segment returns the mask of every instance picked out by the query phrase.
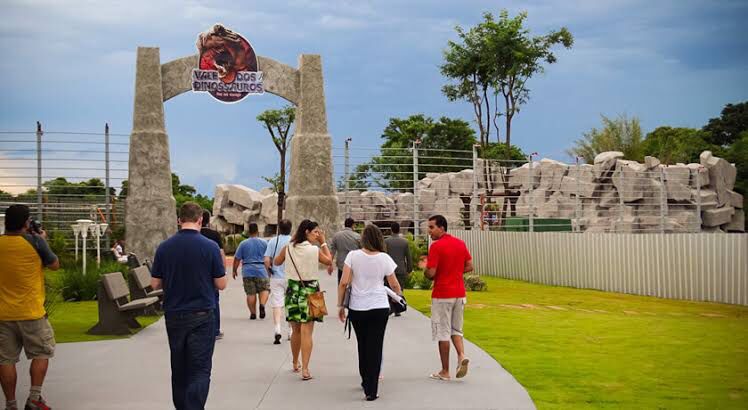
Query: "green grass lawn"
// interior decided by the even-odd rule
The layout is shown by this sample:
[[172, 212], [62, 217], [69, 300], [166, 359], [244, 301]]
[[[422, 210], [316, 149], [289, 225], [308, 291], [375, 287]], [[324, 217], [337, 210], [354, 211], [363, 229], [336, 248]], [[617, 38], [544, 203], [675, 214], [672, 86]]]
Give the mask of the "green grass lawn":
[[[539, 409], [616, 408], [647, 409], [657, 408], [702, 409], [748, 408], [748, 307], [710, 303], [679, 301], [559, 287], [554, 287], [488, 277], [484, 277], [488, 285], [487, 292], [469, 292], [465, 320], [465, 336], [491, 355], [524, 386]], [[408, 290], [406, 294], [410, 305], [428, 315], [430, 308], [430, 291]]]
[[[98, 319], [97, 301], [85, 301], [83, 302], [66, 302], [57, 304], [49, 317], [50, 322], [55, 332], [55, 338], [57, 343], [62, 343], [105, 340], [125, 338], [129, 336], [97, 335], [92, 335], [86, 334], [87, 330], [97, 323]], [[137, 318], [138, 322], [145, 327], [157, 321], [161, 317], [157, 316], [145, 316]]]

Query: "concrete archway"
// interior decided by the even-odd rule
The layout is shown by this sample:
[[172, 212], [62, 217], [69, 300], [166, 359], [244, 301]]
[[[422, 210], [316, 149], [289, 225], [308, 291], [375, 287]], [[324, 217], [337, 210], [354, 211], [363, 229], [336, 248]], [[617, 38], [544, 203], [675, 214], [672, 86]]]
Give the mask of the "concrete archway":
[[[198, 61], [198, 55], [186, 56], [161, 65], [159, 48], [139, 47], [137, 51], [136, 75], [132, 133], [130, 139], [128, 189], [126, 222], [126, 239], [129, 250], [141, 257], [152, 258], [159, 243], [176, 232], [175, 200], [172, 195], [169, 144], [165, 127], [163, 102], [191, 90], [191, 74]], [[258, 56], [259, 65], [264, 74], [263, 82], [266, 91], [279, 96], [294, 104], [297, 108], [295, 129], [291, 144], [291, 168], [289, 178], [289, 192], [286, 201], [286, 215], [295, 225], [305, 218], [314, 219], [330, 234], [337, 229], [338, 210], [334, 187], [330, 137], [328, 133], [321, 56], [304, 54], [299, 57], [299, 68], [293, 68], [269, 58]]]

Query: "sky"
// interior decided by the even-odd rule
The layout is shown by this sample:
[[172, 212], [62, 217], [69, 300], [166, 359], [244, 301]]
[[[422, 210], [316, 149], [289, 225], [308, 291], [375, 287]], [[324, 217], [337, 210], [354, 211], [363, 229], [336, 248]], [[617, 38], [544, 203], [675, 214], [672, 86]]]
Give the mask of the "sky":
[[[474, 123], [471, 105], [465, 102], [449, 102], [440, 92], [446, 81], [438, 72], [448, 40], [457, 40], [455, 26], [469, 27], [481, 21], [483, 12], [498, 14], [503, 7], [512, 15], [524, 10], [528, 13], [527, 25], [534, 36], [567, 26], [576, 40], [572, 49], [555, 48], [558, 61], [529, 82], [530, 99], [512, 123], [512, 141], [527, 152], [564, 161], [572, 160], [565, 152], [583, 133], [601, 124], [600, 115], [638, 117], [646, 133], [659, 126], [701, 127], [727, 104], [748, 100], [748, 2], [742, 0], [708, 1], [581, 0], [493, 1], [387, 1], [282, 0], [252, 2], [149, 0], [109, 1], [60, 0], [1, 1], [0, 49], [4, 57], [0, 62], [0, 132], [33, 131], [38, 120], [47, 131], [100, 133], [108, 122], [113, 133], [131, 133], [136, 50], [137, 46], [159, 46], [162, 63], [196, 53], [195, 38], [218, 21], [247, 37], [258, 54], [295, 67], [300, 53], [322, 55], [329, 129], [332, 139], [337, 174], [340, 170], [343, 141], [350, 136], [354, 155], [365, 157], [381, 144], [381, 134], [389, 119], [421, 113], [432, 117], [449, 116]], [[234, 105], [222, 104], [206, 94], [185, 93], [165, 103], [166, 126], [169, 137], [172, 169], [186, 183], [211, 196], [216, 183], [239, 183], [259, 190], [266, 185], [261, 178], [276, 173], [278, 155], [264, 127], [254, 119], [261, 111], [286, 105], [285, 100], [271, 94], [248, 97]], [[0, 190], [13, 191], [10, 186], [26, 171], [8, 168], [19, 163], [5, 160], [23, 145], [9, 142], [17, 134], [0, 134]], [[45, 176], [99, 176], [99, 171], [48, 171]], [[96, 153], [78, 153], [57, 164], [78, 166]], [[126, 171], [115, 171], [115, 178], [126, 178]], [[119, 143], [127, 142], [127, 136], [112, 138]], [[127, 154], [114, 154], [113, 158], [126, 160]], [[72, 137], [48, 135], [59, 140]]]

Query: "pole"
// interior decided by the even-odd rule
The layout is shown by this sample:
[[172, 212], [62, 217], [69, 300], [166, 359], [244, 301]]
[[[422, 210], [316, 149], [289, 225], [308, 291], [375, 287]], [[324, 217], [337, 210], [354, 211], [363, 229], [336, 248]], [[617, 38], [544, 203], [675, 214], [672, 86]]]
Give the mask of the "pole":
[[696, 223], [695, 232], [701, 232], [701, 223], [702, 219], [701, 212], [702, 207], [701, 200], [701, 187], [700, 178], [702, 167], [700, 166], [696, 171], [696, 189], [697, 193], [696, 197]]
[[[478, 145], [474, 144], [472, 148], [473, 160], [473, 167], [472, 190], [472, 196], [470, 205], [471, 221], [471, 229], [475, 229], [475, 226], [472, 224], [480, 225], [480, 215], [478, 212], [479, 208], [478, 199], [478, 150], [477, 152]], [[484, 160], [484, 170], [486, 169]]]
[[420, 143], [420, 139], [416, 139], [413, 143], [413, 189], [414, 214], [413, 218], [414, 226], [414, 237], [418, 237], [420, 233], [419, 221], [418, 188], [418, 154], [418, 146]]
[[577, 155], [575, 167], [576, 171], [576, 186], [575, 215], [576, 223], [574, 223], [576, 232], [581, 232], [580, 219], [580, 208], [581, 204], [580, 193], [580, 187], [579, 182], [581, 178], [581, 171], [579, 162], [579, 158]]
[[660, 168], [661, 195], [660, 196], [660, 233], [665, 233], [666, 228], [667, 202], [667, 191], [665, 183], [665, 179], [664, 168]]
[[345, 147], [344, 156], [345, 160], [344, 167], [345, 193], [345, 200], [346, 218], [351, 217], [350, 198], [350, 144], [353, 139], [349, 137], [345, 141]]
[[43, 219], [43, 210], [42, 181], [42, 138], [43, 132], [41, 123], [37, 120], [37, 132], [36, 130], [37, 144], [37, 219], [41, 222]]
[[[105, 223], [111, 224], [111, 209], [110, 186], [110, 151], [109, 126], [107, 122], [105, 125], [105, 202], [105, 214], [106, 219]], [[110, 249], [110, 240], [109, 235], [106, 235], [105, 242], [106, 247]]]
[[534, 233], [534, 221], [533, 217], [534, 211], [533, 194], [534, 190], [533, 175], [533, 153], [528, 156], [529, 172], [528, 171], [529, 180], [528, 203], [529, 217], [528, 216], [529, 223], [529, 231]]

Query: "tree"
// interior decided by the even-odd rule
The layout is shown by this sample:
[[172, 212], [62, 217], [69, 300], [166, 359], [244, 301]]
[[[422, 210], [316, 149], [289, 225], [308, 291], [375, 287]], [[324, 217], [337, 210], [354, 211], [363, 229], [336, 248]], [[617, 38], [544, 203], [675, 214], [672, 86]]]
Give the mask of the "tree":
[[735, 186], [735, 191], [743, 195], [744, 201], [744, 210], [748, 199], [748, 129], [742, 131], [732, 143], [725, 151], [724, 156], [726, 160], [735, 164], [737, 169], [737, 176]]
[[353, 171], [348, 177], [348, 184], [346, 187], [345, 175], [341, 175], [338, 184], [338, 191], [355, 190], [367, 190], [370, 186], [369, 179], [371, 178], [370, 163], [364, 163], [356, 166]]
[[398, 118], [391, 118], [381, 137], [386, 141], [380, 146], [380, 155], [376, 156], [366, 167], [357, 166], [357, 181], [365, 175], [376, 184], [387, 189], [413, 192], [413, 158], [412, 147], [414, 142], [419, 141], [419, 180], [431, 172], [454, 172], [459, 167], [470, 168], [472, 164], [472, 147], [476, 144], [475, 133], [464, 120], [442, 117], [437, 121], [422, 114], [416, 114], [404, 119]]
[[13, 197], [13, 195], [8, 192], [4, 191], [0, 189], [0, 201], [12, 199]]
[[621, 115], [614, 120], [601, 114], [603, 125], [602, 129], [594, 128], [588, 132], [583, 134], [582, 138], [575, 141], [575, 146], [566, 152], [571, 156], [576, 156], [584, 159], [586, 163], [592, 164], [596, 155], [602, 152], [611, 151], [619, 151], [623, 152], [626, 159], [639, 161], [643, 161], [644, 155], [644, 149], [642, 139], [642, 132], [638, 118], [634, 117], [630, 119], [625, 115]]
[[[502, 10], [497, 21], [490, 12], [484, 13], [482, 22], [466, 31], [459, 26], [455, 28], [461, 41], [460, 43], [450, 41], [444, 55], [445, 63], [440, 67], [442, 74], [453, 81], [441, 89], [450, 101], [467, 100], [472, 104], [479, 130], [481, 146], [485, 149], [490, 137], [492, 123], [496, 131], [497, 142], [500, 142], [498, 119], [504, 117], [506, 147], [511, 151], [511, 123], [521, 106], [529, 100], [528, 80], [536, 74], [544, 72], [543, 64], [553, 64], [558, 60], [550, 48], [559, 43], [568, 49], [573, 45], [573, 36], [565, 27], [550, 32], [543, 36], [531, 36], [528, 30], [523, 25], [528, 13], [522, 12], [510, 19], [507, 10]], [[499, 108], [499, 98], [503, 99], [503, 113]], [[491, 96], [494, 101], [491, 109]]]
[[748, 130], [748, 101], [735, 104], [727, 104], [722, 111], [720, 117], [710, 119], [707, 124], [703, 127], [703, 131], [710, 133], [706, 138], [707, 142], [724, 147], [729, 145], [736, 141], [740, 138], [742, 132]]
[[256, 119], [265, 125], [278, 152], [280, 157], [279, 178], [277, 185], [278, 201], [278, 225], [283, 217], [283, 212], [285, 204], [286, 161], [286, 155], [290, 138], [288, 137], [290, 128], [295, 120], [295, 108], [292, 106], [287, 106], [279, 110], [267, 110], [259, 114]]
[[643, 144], [643, 151], [645, 155], [657, 157], [663, 164], [688, 163], [699, 163], [699, 154], [705, 150], [710, 150], [714, 151], [716, 147], [706, 142], [704, 138], [706, 133], [697, 129], [687, 128], [674, 128], [666, 126], [662, 126], [647, 134]]
[[196, 188], [190, 185], [181, 184], [178, 174], [172, 173], [172, 193], [176, 201], [177, 210], [186, 202], [191, 201], [196, 203], [206, 210], [212, 210], [213, 204], [213, 199], [210, 198], [201, 194], [198, 194]]

